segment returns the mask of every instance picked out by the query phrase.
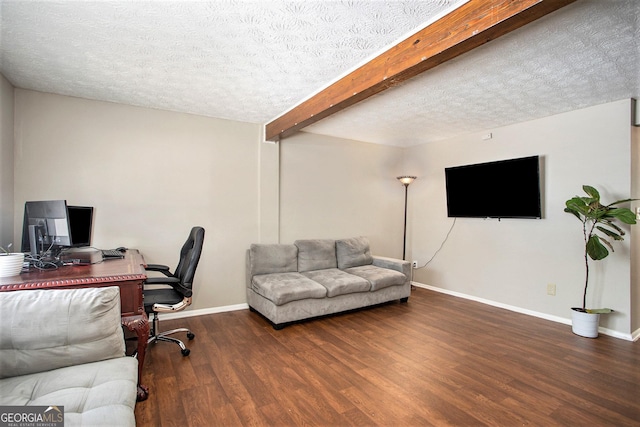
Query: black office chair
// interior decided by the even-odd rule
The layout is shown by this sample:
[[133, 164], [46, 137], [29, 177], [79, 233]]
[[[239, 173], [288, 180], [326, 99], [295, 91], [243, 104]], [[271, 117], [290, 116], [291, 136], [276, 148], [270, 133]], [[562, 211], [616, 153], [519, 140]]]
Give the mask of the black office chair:
[[168, 266], [156, 264], [148, 264], [145, 270], [163, 273], [165, 277], [151, 277], [146, 279], [145, 284], [150, 285], [168, 285], [162, 288], [143, 290], [145, 311], [152, 318], [150, 336], [147, 343], [154, 343], [158, 341], [174, 342], [179, 345], [183, 356], [188, 356], [190, 351], [181, 340], [166, 336], [179, 332], [186, 332], [189, 341], [196, 336], [187, 328], [179, 328], [159, 333], [159, 324], [158, 313], [164, 313], [180, 311], [192, 304], [192, 284], [201, 253], [205, 234], [204, 228], [196, 226], [192, 228], [188, 238], [181, 249], [179, 262], [173, 274]]

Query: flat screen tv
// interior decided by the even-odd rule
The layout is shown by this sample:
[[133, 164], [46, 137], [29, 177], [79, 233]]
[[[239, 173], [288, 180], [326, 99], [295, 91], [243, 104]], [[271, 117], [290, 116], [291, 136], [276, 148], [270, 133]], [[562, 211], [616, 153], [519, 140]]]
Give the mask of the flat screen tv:
[[50, 200], [48, 201], [27, 201], [25, 205], [23, 225], [22, 246], [22, 252], [29, 252], [33, 255], [43, 256], [49, 253], [55, 253], [61, 247], [68, 247], [71, 243], [66, 200]]
[[93, 207], [81, 206], [72, 206], [68, 205], [67, 208], [71, 245], [73, 247], [80, 247], [91, 246], [92, 229], [93, 211]]
[[540, 173], [540, 156], [535, 156], [445, 168], [447, 211], [449, 217], [494, 218], [541, 218]]

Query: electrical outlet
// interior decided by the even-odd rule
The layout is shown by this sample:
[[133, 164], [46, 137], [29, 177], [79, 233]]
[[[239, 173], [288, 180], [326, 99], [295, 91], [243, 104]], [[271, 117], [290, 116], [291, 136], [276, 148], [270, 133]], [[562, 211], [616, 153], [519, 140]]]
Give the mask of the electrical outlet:
[[556, 294], [556, 284], [548, 284], [547, 287], [547, 295], [555, 296]]
[[640, 221], [640, 207], [636, 207], [636, 220]]
[[415, 259], [412, 263], [412, 267], [415, 268], [419, 267], [418, 266], [418, 261], [416, 260]]

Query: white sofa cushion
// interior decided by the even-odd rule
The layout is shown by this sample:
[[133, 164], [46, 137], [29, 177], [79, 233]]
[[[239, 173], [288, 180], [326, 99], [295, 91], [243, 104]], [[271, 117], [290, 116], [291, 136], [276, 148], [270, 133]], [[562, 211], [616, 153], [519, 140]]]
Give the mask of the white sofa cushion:
[[298, 249], [298, 271], [302, 272], [335, 268], [337, 267], [335, 240], [323, 239], [312, 239], [308, 240], [298, 240], [293, 243]]
[[0, 378], [12, 377], [118, 357], [125, 356], [125, 346], [121, 324], [120, 297], [118, 286], [105, 288], [89, 288], [66, 290], [30, 290], [0, 293], [0, 366]]
[[337, 240], [336, 243], [336, 251], [338, 268], [343, 270], [352, 267], [372, 264], [373, 260], [370, 250], [369, 242], [366, 237], [355, 237], [353, 238]]
[[135, 426], [134, 406], [136, 401], [137, 383], [137, 359], [130, 357], [120, 357], [103, 361], [67, 367], [45, 372], [8, 378], [0, 380], [0, 405], [22, 405], [39, 406], [57, 405], [64, 407], [65, 426]]
[[329, 269], [310, 271], [302, 273], [303, 275], [324, 286], [327, 290], [327, 297], [333, 297], [349, 293], [366, 292], [371, 289], [371, 284], [364, 278], [350, 274], [336, 268]]
[[251, 277], [262, 274], [292, 272], [297, 271], [298, 258], [298, 248], [292, 244], [288, 245], [280, 244], [251, 244], [249, 251], [249, 259], [250, 263], [248, 270]]
[[371, 283], [371, 291], [375, 291], [389, 286], [402, 285], [406, 282], [407, 278], [404, 274], [397, 271], [372, 265], [365, 265], [361, 266], [349, 268], [345, 270], [347, 273], [361, 277], [365, 279]]
[[252, 289], [257, 293], [270, 300], [276, 305], [282, 305], [292, 301], [306, 299], [310, 298], [315, 299], [327, 297], [327, 289], [318, 283], [297, 272], [290, 272], [288, 273], [274, 273], [254, 276], [252, 280]]

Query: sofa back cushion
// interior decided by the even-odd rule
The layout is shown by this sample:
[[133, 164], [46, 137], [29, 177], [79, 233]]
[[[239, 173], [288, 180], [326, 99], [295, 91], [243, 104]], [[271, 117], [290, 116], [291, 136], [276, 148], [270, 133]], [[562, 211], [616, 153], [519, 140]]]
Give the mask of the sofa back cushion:
[[337, 240], [336, 243], [336, 251], [338, 267], [339, 269], [343, 269], [365, 265], [373, 264], [373, 258], [371, 254], [368, 238], [364, 237], [355, 237], [353, 238]]
[[125, 356], [125, 346], [121, 322], [119, 287], [105, 287], [64, 290], [30, 290], [6, 292], [0, 292], [0, 378], [10, 377], [51, 370], [63, 367]]
[[250, 277], [261, 274], [295, 272], [297, 271], [297, 264], [298, 248], [292, 244], [288, 245], [282, 244], [251, 244], [249, 251], [249, 259], [248, 272]]
[[311, 240], [298, 240], [294, 242], [298, 249], [298, 271], [302, 272], [335, 268], [337, 267], [335, 240], [323, 239], [315, 239]]

